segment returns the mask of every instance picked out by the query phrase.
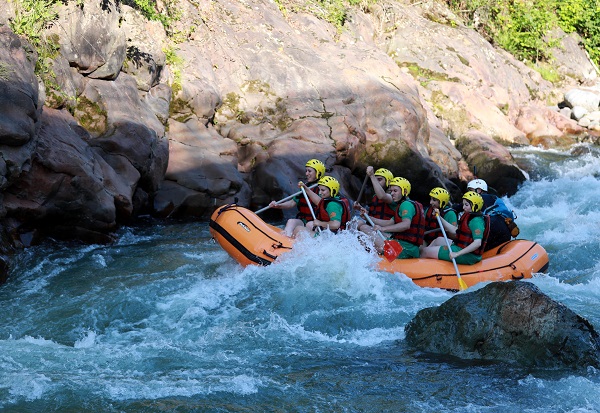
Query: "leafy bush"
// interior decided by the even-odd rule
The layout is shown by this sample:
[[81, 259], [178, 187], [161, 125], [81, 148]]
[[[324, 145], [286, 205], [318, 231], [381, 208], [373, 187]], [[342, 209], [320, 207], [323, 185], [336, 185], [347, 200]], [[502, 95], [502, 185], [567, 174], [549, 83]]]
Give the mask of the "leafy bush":
[[600, 63], [600, 2], [596, 0], [511, 0], [502, 2], [497, 0], [445, 0], [448, 5], [466, 21], [470, 23], [491, 42], [503, 48], [523, 60], [528, 60], [534, 62], [551, 60], [550, 48], [556, 45], [556, 40], [551, 39], [549, 35], [553, 29], [560, 27], [567, 33], [577, 32], [582, 38], [585, 48], [596, 63]]
[[59, 50], [59, 46], [56, 38], [52, 37], [47, 38], [44, 34], [45, 29], [58, 17], [56, 12], [54, 6], [60, 0], [19, 0], [15, 2], [15, 14], [14, 18], [9, 19], [9, 25], [14, 32], [27, 38], [38, 54], [35, 70], [36, 74], [40, 76], [46, 85], [56, 87], [56, 78], [51, 68], [51, 59], [57, 56]]

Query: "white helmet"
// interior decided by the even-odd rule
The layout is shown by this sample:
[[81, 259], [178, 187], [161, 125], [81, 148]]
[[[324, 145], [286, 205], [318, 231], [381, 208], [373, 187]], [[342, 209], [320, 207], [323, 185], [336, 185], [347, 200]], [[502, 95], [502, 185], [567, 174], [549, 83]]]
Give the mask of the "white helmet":
[[470, 181], [467, 186], [468, 189], [474, 189], [472, 190], [480, 189], [486, 192], [487, 192], [488, 188], [487, 183], [482, 179], [477, 179]]

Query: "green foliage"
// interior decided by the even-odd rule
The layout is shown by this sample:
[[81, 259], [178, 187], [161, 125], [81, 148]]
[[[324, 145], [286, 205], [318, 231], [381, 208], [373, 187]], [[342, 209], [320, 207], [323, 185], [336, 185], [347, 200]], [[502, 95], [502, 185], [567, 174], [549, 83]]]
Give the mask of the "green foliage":
[[177, 49], [171, 46], [162, 50], [165, 54], [166, 63], [170, 66], [173, 74], [173, 83], [171, 84], [173, 95], [174, 97], [181, 90], [182, 86], [182, 72], [184, 61], [182, 57], [177, 54]]
[[600, 64], [600, 1], [596, 0], [557, 0], [557, 12], [560, 26], [565, 32], [569, 33], [576, 32], [582, 37], [584, 46], [592, 59], [596, 64]]
[[567, 33], [576, 32], [583, 38], [583, 44], [596, 64], [600, 62], [600, 0], [510, 0], [506, 1], [490, 0], [445, 0], [448, 5], [466, 21], [470, 23], [491, 42], [498, 45], [513, 54], [520, 59], [534, 62], [551, 60], [551, 48], [557, 45], [557, 39], [552, 39], [549, 35], [553, 29], [560, 27]]
[[177, 0], [168, 0], [164, 1], [164, 11], [158, 12], [156, 6], [156, 0], [122, 0], [122, 3], [127, 5], [139, 11], [149, 20], [161, 22], [169, 34], [173, 34], [171, 28], [174, 21], [179, 20], [182, 12], [176, 7]]
[[0, 80], [5, 80], [3, 81], [9, 80], [10, 76], [12, 70], [9, 65], [3, 62], [0, 62]]
[[289, 11], [296, 12], [304, 12], [312, 14], [319, 18], [328, 22], [335, 26], [338, 32], [341, 32], [345, 23], [348, 18], [349, 12], [353, 7], [358, 7], [364, 10], [368, 10], [370, 5], [378, 1], [376, 0], [308, 0], [304, 2], [293, 2], [286, 0], [274, 0], [284, 17]]
[[42, 78], [46, 86], [56, 87], [56, 77], [51, 68], [51, 60], [57, 56], [59, 51], [58, 39], [54, 36], [48, 37], [44, 35], [45, 29], [47, 29], [58, 16], [54, 6], [61, 0], [15, 0], [15, 17], [9, 20], [9, 24], [12, 30], [17, 34], [26, 37], [34, 48], [38, 55], [35, 69], [35, 73]]

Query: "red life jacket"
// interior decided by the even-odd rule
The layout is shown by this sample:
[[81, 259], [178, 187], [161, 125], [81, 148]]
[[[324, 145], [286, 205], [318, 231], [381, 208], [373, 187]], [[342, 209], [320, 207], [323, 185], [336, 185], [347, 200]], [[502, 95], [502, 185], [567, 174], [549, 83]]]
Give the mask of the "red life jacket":
[[376, 218], [384, 220], [388, 220], [394, 217], [394, 211], [389, 205], [389, 204], [380, 199], [376, 196], [374, 196], [371, 201], [369, 205], [369, 217]]
[[336, 202], [342, 205], [343, 212], [341, 217], [339, 230], [346, 229], [346, 223], [350, 220], [351, 214], [351, 209], [349, 200], [345, 197], [333, 198], [325, 198], [320, 201], [317, 207], [316, 215], [318, 220], [323, 221], [330, 221], [330, 217], [326, 210], [327, 205], [331, 202]]
[[422, 205], [418, 202], [409, 199], [405, 199], [400, 201], [394, 213], [394, 222], [398, 223], [402, 222], [402, 218], [398, 215], [398, 211], [404, 201], [412, 203], [416, 212], [412, 219], [410, 227], [408, 230], [401, 232], [396, 232], [392, 233], [393, 238], [406, 241], [418, 246], [419, 246], [423, 243], [425, 228], [425, 218]]
[[479, 213], [464, 213], [460, 219], [456, 233], [456, 238], [454, 242], [457, 246], [463, 249], [469, 245], [474, 241], [471, 231], [468, 225], [472, 219], [479, 216], [483, 218], [485, 223], [485, 227], [481, 245], [478, 249], [472, 252], [473, 254], [482, 255], [486, 245], [489, 234], [490, 224], [490, 216]]
[[[439, 228], [438, 222], [433, 212], [434, 208], [428, 207], [425, 213], [425, 232]], [[438, 232], [434, 232], [424, 235], [424, 240], [429, 244], [436, 238], [442, 235], [441, 231], [436, 231]], [[449, 211], [454, 211], [450, 206], [446, 206], [445, 208], [441, 210], [441, 217], [444, 218]]]
[[[313, 221], [313, 217], [304, 196], [300, 196], [297, 204], [298, 212], [296, 216], [297, 219], [302, 219], [308, 222]], [[312, 191], [318, 194], [318, 186], [315, 186]], [[316, 205], [311, 202], [314, 211], [316, 209]], [[313, 184], [310, 182], [309, 186]]]

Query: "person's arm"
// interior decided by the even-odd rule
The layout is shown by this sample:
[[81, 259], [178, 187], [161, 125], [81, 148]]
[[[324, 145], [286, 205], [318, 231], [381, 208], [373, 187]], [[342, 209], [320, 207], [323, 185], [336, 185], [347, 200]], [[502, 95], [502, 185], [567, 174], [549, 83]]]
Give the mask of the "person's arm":
[[319, 227], [324, 228], [328, 228], [332, 231], [334, 231], [340, 228], [342, 222], [334, 220], [326, 221], [322, 221], [317, 219], [317, 220], [310, 221], [313, 223], [313, 228]]
[[316, 193], [311, 190], [304, 182], [300, 181], [298, 184], [299, 187], [304, 188], [305, 191], [308, 196], [308, 197], [314, 205], [318, 205], [321, 200], [321, 197]]
[[434, 211], [434, 215], [439, 214], [441, 220], [441, 222], [448, 237], [454, 239], [456, 238], [456, 232], [458, 227], [453, 225], [444, 219], [439, 212], [440, 211], [436, 208]]
[[296, 201], [293, 200], [289, 200], [282, 203], [278, 203], [275, 201], [271, 201], [269, 205], [270, 208], [279, 209], [288, 209], [292, 208], [296, 206]]
[[[386, 232], [402, 232], [407, 230], [411, 227], [412, 218], [402, 218], [401, 222], [385, 226], [375, 225], [373, 228], [376, 230], [378, 230]], [[393, 223], [393, 219], [389, 220]]]
[[482, 240], [483, 239], [475, 239], [473, 242], [463, 249], [457, 252], [452, 252], [450, 253], [450, 257], [456, 258], [462, 255], [470, 253], [476, 250], [481, 246]]
[[314, 226], [319, 226], [324, 228], [328, 227], [331, 231], [335, 231], [339, 229], [341, 225], [341, 220], [343, 213], [343, 206], [336, 202], [329, 202], [326, 209], [329, 219], [328, 221], [316, 220], [312, 221], [315, 223]]
[[452, 225], [456, 227], [457, 227], [458, 224], [458, 220], [456, 212], [453, 210], [449, 210], [445, 215], [443, 218]]
[[391, 224], [387, 226], [375, 226], [374, 229], [383, 231], [388, 232], [402, 232], [407, 230], [410, 228], [413, 218], [416, 213], [415, 208], [410, 202], [406, 201], [401, 203], [398, 208], [401, 213], [401, 222], [395, 223], [395, 219], [391, 219]]
[[391, 204], [393, 200], [390, 194], [386, 193], [377, 180], [374, 174], [374, 169], [372, 166], [368, 166], [366, 172], [370, 178], [376, 197], [386, 203]]
[[393, 224], [394, 224], [394, 222], [393, 218], [387, 220], [383, 219], [376, 218], [369, 216], [373, 222], [374, 225], [385, 226], [389, 226]]

